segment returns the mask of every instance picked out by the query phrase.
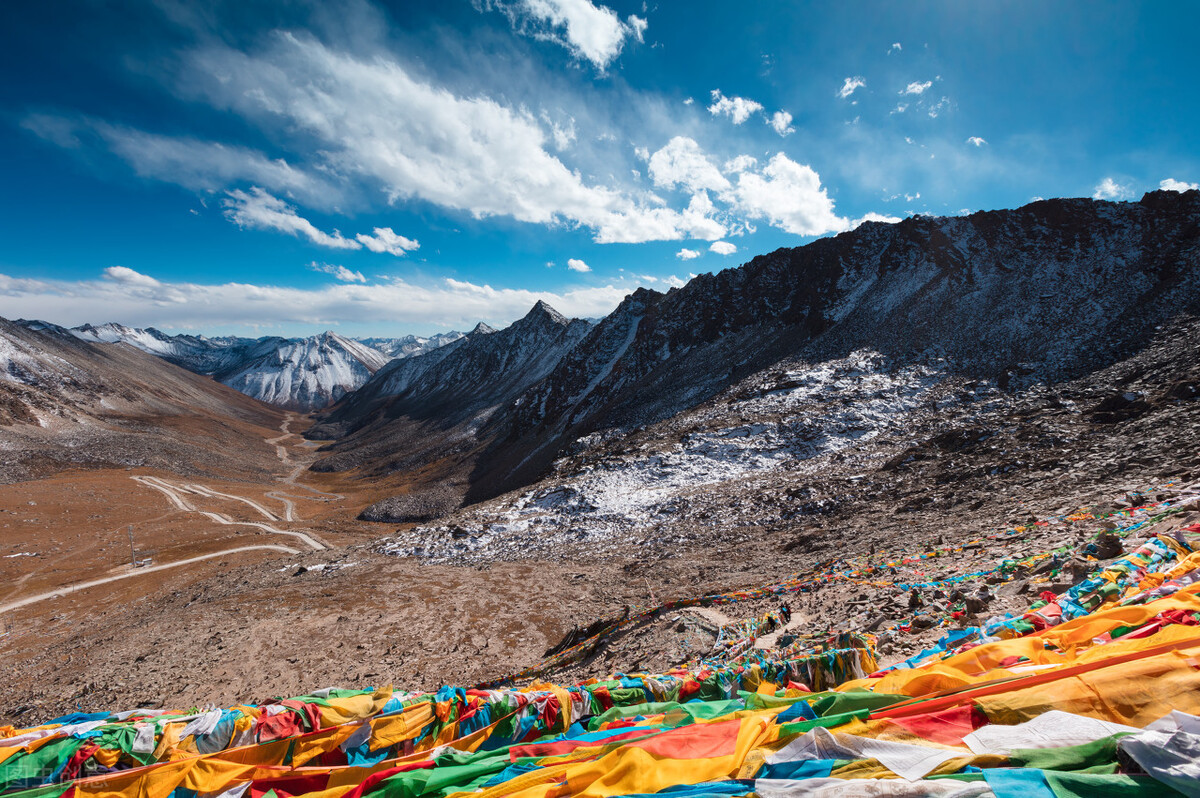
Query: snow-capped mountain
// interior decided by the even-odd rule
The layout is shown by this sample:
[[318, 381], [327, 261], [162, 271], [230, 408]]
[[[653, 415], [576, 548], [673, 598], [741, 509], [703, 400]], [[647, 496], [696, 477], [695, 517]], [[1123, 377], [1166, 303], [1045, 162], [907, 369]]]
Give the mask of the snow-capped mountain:
[[82, 340], [64, 328], [44, 322], [15, 323], [0, 319], [0, 483], [31, 478], [63, 468], [106, 466], [152, 466], [186, 472], [211, 468], [238, 469], [238, 463], [221, 463], [247, 421], [270, 429], [278, 424], [279, 413], [224, 386], [132, 347], [117, 347]]
[[397, 338], [380, 338], [376, 337], [355, 339], [364, 344], [380, 351], [391, 359], [413, 357], [424, 354], [454, 342], [464, 337], [465, 333], [457, 331], [445, 332], [426, 337], [410, 335]]
[[387, 362], [387, 357], [375, 349], [331, 332], [326, 332], [321, 335], [271, 346], [260, 357], [244, 359], [233, 368], [215, 375], [219, 381], [248, 395], [268, 403], [292, 409], [309, 410], [325, 407], [362, 385]]
[[[80, 340], [96, 343], [124, 343], [197, 373], [209, 376], [250, 396], [281, 407], [306, 411], [323, 408], [360, 386], [390, 359], [376, 348], [330, 332], [302, 339], [267, 337], [255, 339], [234, 337], [212, 338], [188, 335], [167, 335], [153, 328], [134, 328], [112, 322], [101, 325], [86, 324], [69, 330], [47, 322], [21, 320], [16, 323], [28, 328], [61, 336], [68, 334]], [[425, 340], [429, 345], [435, 337]]]
[[[468, 451], [478, 443], [474, 432], [494, 413], [507, 407], [524, 391], [547, 375], [564, 355], [575, 347], [592, 327], [581, 319], [568, 319], [540, 300], [526, 316], [501, 331], [482, 323], [464, 337], [444, 347], [416, 357], [392, 361], [363, 386], [326, 413], [308, 434], [316, 439], [345, 438], [333, 448], [351, 453], [347, 459], [334, 454], [318, 467], [329, 470], [352, 468], [366, 459], [387, 458], [393, 468], [398, 466], [393, 454], [403, 452], [408, 460], [425, 458], [426, 454], [415, 453], [427, 442], [444, 456]], [[425, 423], [433, 424], [434, 429], [424, 430]], [[430, 450], [428, 457], [440, 457]]]
[[470, 418], [480, 419], [510, 401], [550, 372], [565, 353], [571, 350], [591, 327], [584, 320], [569, 320], [540, 300], [525, 317], [499, 332], [481, 321], [469, 334], [449, 345], [417, 357], [394, 361], [379, 372], [352, 397], [328, 414], [327, 423], [334, 424], [365, 418], [364, 409], [385, 402], [390, 415], [424, 415], [434, 412], [449, 423], [457, 423]]

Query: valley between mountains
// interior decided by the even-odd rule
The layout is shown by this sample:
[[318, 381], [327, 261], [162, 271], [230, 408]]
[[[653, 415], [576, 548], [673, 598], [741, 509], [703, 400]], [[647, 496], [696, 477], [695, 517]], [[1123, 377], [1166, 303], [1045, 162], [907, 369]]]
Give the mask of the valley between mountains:
[[[838, 580], [790, 597], [792, 620], [780, 634], [870, 633], [878, 636], [881, 665], [905, 660], [956, 627], [1029, 604], [1029, 591], [1069, 589], [1071, 569], [988, 582], [1000, 563], [1060, 549], [1082, 562], [1096, 530], [1064, 522], [1083, 508], [1098, 519], [1152, 503], [1180, 506], [1172, 530], [1200, 520], [1200, 324], [1200, 191], [1148, 193], [1139, 203], [1050, 199], [1012, 210], [880, 224], [759, 257], [664, 294], [639, 288], [602, 320], [569, 319], [542, 301], [512, 325], [428, 338], [358, 341], [330, 333], [308, 339], [210, 339], [107, 324], [66, 329], [50, 321], [0, 321], [0, 642], [10, 677], [0, 682], [0, 721], [28, 726], [66, 712], [116, 706], [222, 706], [333, 685], [395, 684], [409, 690], [482, 683], [537, 666], [557, 648], [649, 608], [780, 583], [788, 578], [880, 568], [887, 577], [868, 584]], [[552, 663], [535, 675], [560, 680], [670, 667], [708, 652], [726, 626], [778, 609], [779, 598], [750, 598], [735, 604], [663, 611], [612, 635], [577, 662]], [[949, 591], [924, 589], [917, 606], [908, 586], [960, 577], [963, 594], [986, 594], [965, 618]]]

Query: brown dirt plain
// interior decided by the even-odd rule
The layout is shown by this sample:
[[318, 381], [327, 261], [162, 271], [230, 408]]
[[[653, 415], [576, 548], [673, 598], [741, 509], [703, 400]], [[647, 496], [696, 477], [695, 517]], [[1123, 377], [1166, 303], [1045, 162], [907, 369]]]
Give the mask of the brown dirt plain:
[[[374, 553], [365, 546], [392, 527], [353, 520], [361, 508], [404, 486], [357, 482], [353, 473], [317, 474], [302, 470], [314, 458], [314, 446], [297, 435], [308, 421], [280, 414], [289, 434], [257, 425], [236, 453], [238, 479], [219, 479], [140, 468], [81, 470], [0, 486], [0, 634], [0, 656], [6, 675], [0, 682], [0, 721], [26, 726], [67, 711], [122, 707], [226, 705], [300, 693], [323, 686], [394, 683], [409, 690], [490, 678], [532, 664], [577, 621], [585, 623], [627, 603], [643, 603], [650, 584], [618, 588], [619, 577], [595, 579], [595, 569], [554, 564], [502, 564], [485, 569], [427, 565]], [[132, 568], [128, 531], [132, 527], [138, 559], [151, 558], [148, 565]], [[183, 508], [150, 482], [173, 489]], [[177, 567], [162, 566], [207, 555], [218, 555]], [[267, 548], [230, 552], [252, 546], [283, 547], [297, 553]], [[296, 521], [285, 521], [289, 498]], [[308, 535], [312, 543], [283, 532]], [[206, 512], [234, 522], [221, 524]], [[261, 481], [243, 475], [263, 472]]]

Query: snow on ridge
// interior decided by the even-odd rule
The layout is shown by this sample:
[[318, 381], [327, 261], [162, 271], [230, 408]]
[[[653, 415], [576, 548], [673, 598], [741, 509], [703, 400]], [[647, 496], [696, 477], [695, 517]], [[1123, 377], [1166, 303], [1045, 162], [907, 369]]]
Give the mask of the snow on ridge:
[[[420, 527], [384, 542], [380, 551], [399, 556], [419, 556], [435, 562], [475, 556], [491, 559], [515, 559], [546, 554], [566, 541], [588, 543], [600, 548], [626, 545], [675, 514], [694, 497], [715, 486], [793, 468], [903, 428], [910, 413], [927, 401], [945, 377], [941, 370], [921, 365], [890, 371], [885, 356], [862, 349], [840, 359], [810, 365], [780, 374], [777, 384], [712, 412], [698, 411], [691, 428], [676, 444], [660, 450], [559, 460], [555, 474], [531, 490], [479, 506], [456, 530], [443, 526]], [[600, 449], [601, 434], [580, 440], [586, 454]], [[728, 419], [751, 419], [730, 426]]]

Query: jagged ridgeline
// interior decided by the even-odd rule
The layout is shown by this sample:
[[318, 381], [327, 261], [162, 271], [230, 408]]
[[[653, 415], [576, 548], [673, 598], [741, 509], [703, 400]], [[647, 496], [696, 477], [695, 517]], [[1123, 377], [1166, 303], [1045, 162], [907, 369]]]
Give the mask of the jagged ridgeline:
[[15, 323], [35, 331], [97, 343], [124, 343], [196, 373], [209, 376], [249, 396], [286, 409], [308, 411], [324, 408], [365, 383], [377, 371], [392, 358], [409, 358], [460, 339], [463, 333], [451, 332], [428, 337], [374, 338], [355, 340], [330, 332], [296, 340], [276, 336], [256, 338], [168, 335], [154, 328], [133, 328], [112, 322], [97, 326], [88, 324], [68, 329], [43, 321], [19, 320]]
[[935, 363], [946, 373], [991, 379], [1004, 390], [1090, 372], [1138, 349], [1157, 325], [1200, 306], [1200, 192], [1150, 192], [1139, 202], [1118, 203], [1080, 199], [1046, 200], [1015, 209], [946, 218], [914, 217], [897, 224], [867, 223], [848, 233], [760, 256], [740, 267], [702, 276], [665, 294], [640, 288], [595, 326], [567, 321], [541, 304], [524, 319], [500, 333], [481, 327], [450, 347], [390, 365], [324, 415], [311, 436], [338, 439], [318, 468], [332, 471], [363, 467], [370, 473], [425, 469], [441, 490], [477, 500], [532, 482], [574, 441], [597, 430], [624, 430], [666, 418], [714, 397], [739, 381], [789, 359], [828, 360], [865, 348], [882, 354], [895, 364]]

